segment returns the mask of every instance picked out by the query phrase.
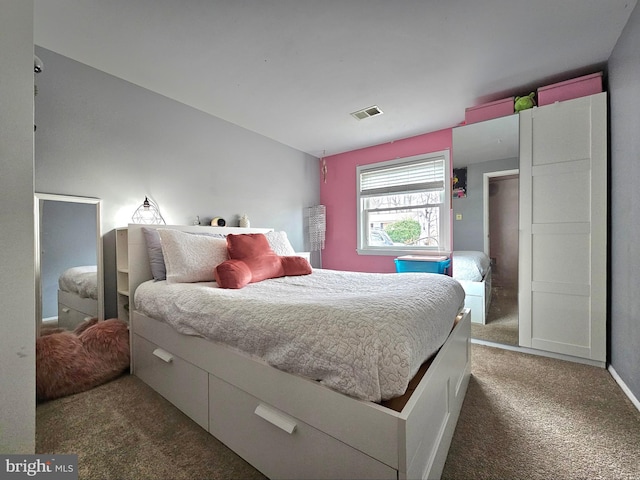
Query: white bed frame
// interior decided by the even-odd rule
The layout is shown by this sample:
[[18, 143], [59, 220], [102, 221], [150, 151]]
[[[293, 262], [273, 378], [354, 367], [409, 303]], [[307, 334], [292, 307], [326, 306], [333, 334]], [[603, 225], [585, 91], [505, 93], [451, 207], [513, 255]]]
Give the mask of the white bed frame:
[[78, 294], [65, 291], [58, 289], [58, 327], [64, 328], [68, 330], [73, 330], [78, 325], [86, 320], [93, 318], [98, 318], [98, 300], [96, 299], [82, 297]]
[[490, 266], [482, 281], [473, 281], [459, 280], [459, 282], [465, 290], [465, 307], [471, 310], [471, 323], [486, 324], [486, 318], [490, 304], [491, 298], [491, 268]]
[[[131, 317], [132, 372], [205, 429], [270, 478], [409, 479], [440, 478], [470, 377], [470, 316], [467, 309], [400, 413], [375, 403], [358, 400], [337, 392], [309, 379], [284, 372], [223, 345], [197, 337], [180, 334], [167, 324], [150, 318], [133, 309]], [[139, 225], [128, 225], [130, 291], [134, 292], [139, 284], [151, 278], [144, 236]], [[180, 230], [228, 233], [251, 233], [271, 230], [215, 227], [172, 227]]]

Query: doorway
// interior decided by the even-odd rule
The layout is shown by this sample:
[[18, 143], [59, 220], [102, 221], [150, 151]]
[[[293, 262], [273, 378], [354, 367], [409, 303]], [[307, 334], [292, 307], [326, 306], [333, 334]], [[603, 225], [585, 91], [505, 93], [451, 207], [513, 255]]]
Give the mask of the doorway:
[[516, 291], [517, 293], [518, 277], [518, 184], [519, 179], [517, 174], [513, 175], [498, 176], [489, 178], [489, 255], [491, 259], [493, 268], [492, 276], [493, 286]]
[[519, 345], [518, 318], [518, 295], [519, 205], [519, 170], [507, 170], [484, 173], [484, 250], [491, 259], [492, 276], [491, 301], [485, 325], [478, 328], [477, 337], [486, 341], [515, 346]]

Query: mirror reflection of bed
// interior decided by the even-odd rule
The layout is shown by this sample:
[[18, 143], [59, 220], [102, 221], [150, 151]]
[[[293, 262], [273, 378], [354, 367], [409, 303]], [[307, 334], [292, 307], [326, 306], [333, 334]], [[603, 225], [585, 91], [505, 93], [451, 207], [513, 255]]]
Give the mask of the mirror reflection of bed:
[[518, 286], [518, 215], [519, 121], [518, 114], [453, 128], [453, 169], [466, 167], [466, 196], [453, 199], [454, 221], [454, 250], [453, 273], [456, 277], [456, 255], [469, 251], [484, 257], [479, 267], [481, 279], [466, 277], [461, 282], [465, 287], [472, 311], [472, 337], [478, 341], [513, 346], [519, 345], [517, 292]]
[[103, 306], [102, 258], [100, 232], [100, 199], [36, 193], [36, 205], [38, 210], [36, 230], [38, 243], [37, 254], [38, 281], [37, 297], [38, 326], [59, 327], [71, 330], [88, 318], [104, 319]]

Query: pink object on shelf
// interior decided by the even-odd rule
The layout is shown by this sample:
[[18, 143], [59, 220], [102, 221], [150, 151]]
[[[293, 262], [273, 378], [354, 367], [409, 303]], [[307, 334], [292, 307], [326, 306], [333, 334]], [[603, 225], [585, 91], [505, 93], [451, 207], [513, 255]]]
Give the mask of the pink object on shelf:
[[602, 71], [596, 73], [584, 76], [558, 83], [538, 88], [538, 105], [541, 106], [551, 104], [557, 102], [591, 95], [599, 93], [603, 91], [602, 82]]
[[506, 116], [514, 113], [514, 97], [511, 97], [499, 100], [473, 107], [470, 107], [465, 110], [465, 119], [467, 124], [474, 123], [495, 118]]

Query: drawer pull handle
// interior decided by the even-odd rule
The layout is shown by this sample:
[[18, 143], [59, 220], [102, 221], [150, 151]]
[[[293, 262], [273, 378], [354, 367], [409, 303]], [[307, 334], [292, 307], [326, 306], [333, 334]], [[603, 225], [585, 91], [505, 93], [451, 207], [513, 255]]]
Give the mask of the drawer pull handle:
[[291, 434], [295, 431], [297, 425], [295, 421], [274, 409], [263, 404], [259, 404], [254, 413], [269, 422], [288, 433]]
[[65, 313], [69, 313], [70, 309], [68, 307], [64, 307], [63, 309], [62, 307], [62, 312]]
[[173, 359], [173, 355], [162, 349], [158, 348], [153, 351], [153, 355], [154, 355], [167, 363], [171, 363]]

